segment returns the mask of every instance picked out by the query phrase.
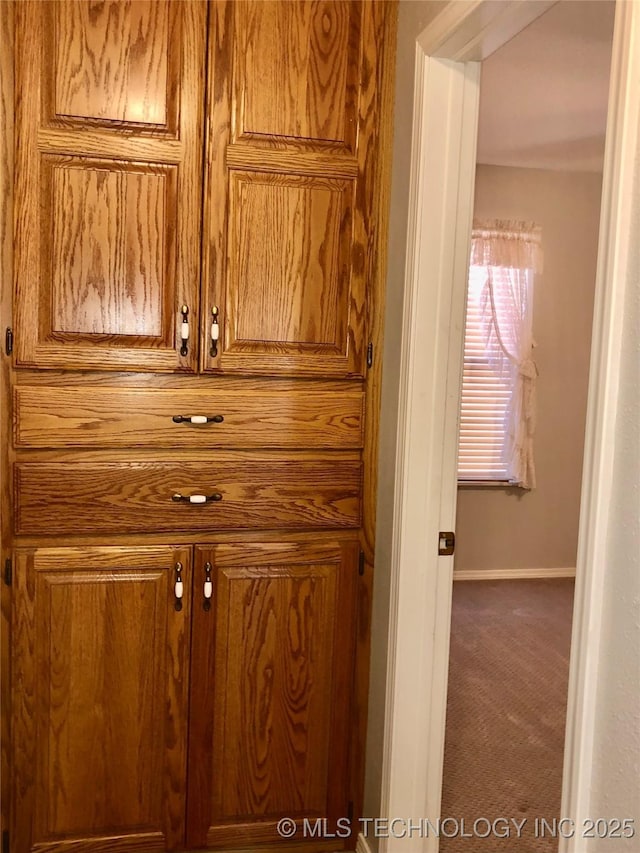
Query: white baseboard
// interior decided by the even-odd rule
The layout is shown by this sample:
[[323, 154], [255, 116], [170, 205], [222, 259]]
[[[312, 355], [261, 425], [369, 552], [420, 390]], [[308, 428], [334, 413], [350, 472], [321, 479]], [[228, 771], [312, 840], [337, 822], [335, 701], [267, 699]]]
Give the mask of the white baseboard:
[[359, 833], [356, 846], [356, 853], [372, 853], [372, 850], [363, 834]]
[[512, 569], [492, 569], [488, 570], [470, 569], [454, 569], [453, 576], [454, 581], [500, 580], [574, 578], [576, 574], [575, 566], [565, 568], [534, 568]]

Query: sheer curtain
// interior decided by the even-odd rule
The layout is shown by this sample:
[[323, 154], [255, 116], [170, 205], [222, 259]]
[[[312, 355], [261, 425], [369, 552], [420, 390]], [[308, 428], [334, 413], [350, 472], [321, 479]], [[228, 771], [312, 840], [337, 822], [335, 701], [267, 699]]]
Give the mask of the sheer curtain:
[[538, 373], [532, 351], [535, 345], [532, 330], [533, 288], [534, 274], [542, 272], [541, 230], [533, 223], [496, 220], [492, 221], [473, 221], [471, 264], [483, 266], [488, 271], [481, 296], [482, 324], [486, 347], [496, 370], [510, 378], [512, 392], [506, 415], [504, 457], [509, 481], [525, 489], [534, 488], [536, 483], [533, 444], [536, 422], [536, 381]]

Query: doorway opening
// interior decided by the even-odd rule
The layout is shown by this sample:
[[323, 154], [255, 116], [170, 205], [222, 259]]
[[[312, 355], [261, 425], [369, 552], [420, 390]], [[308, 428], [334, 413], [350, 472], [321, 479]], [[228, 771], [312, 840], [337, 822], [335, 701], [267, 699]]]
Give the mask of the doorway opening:
[[[467, 827], [492, 825], [486, 838], [443, 837], [440, 844], [441, 853], [479, 853], [506, 844], [490, 822], [506, 817], [509, 843], [557, 851], [560, 815], [574, 580], [576, 568], [581, 483], [614, 12], [614, 3], [561, 0], [482, 63], [471, 272], [469, 281], [459, 448], [456, 539], [443, 784], [442, 816], [463, 820]], [[532, 459], [522, 464], [523, 443], [528, 429], [534, 430]], [[507, 481], [509, 475], [531, 479], [524, 488]]]
[[[389, 558], [390, 596], [388, 644], [385, 653], [387, 680], [385, 701], [379, 814], [436, 817], [440, 814], [453, 558], [438, 555], [439, 531], [454, 529], [456, 496], [455, 466], [457, 438], [455, 431], [459, 401], [460, 342], [471, 223], [479, 72], [478, 64], [544, 12], [552, 3], [507, 0], [503, 3], [427, 4], [436, 13], [420, 20], [413, 13], [405, 50], [415, 32], [416, 48], [413, 79], [413, 122], [406, 245], [405, 297], [402, 320], [398, 408], [387, 412], [390, 422], [397, 418], [397, 444]], [[597, 684], [608, 524], [608, 504], [612, 490], [611, 466], [614, 448], [616, 391], [622, 363], [619, 340], [624, 316], [625, 279], [630, 263], [630, 188], [633, 178], [639, 94], [632, 85], [639, 56], [634, 44], [638, 11], [635, 4], [617, 3], [604, 171], [578, 555], [573, 653], [570, 670], [565, 767], [563, 778], [563, 814], [579, 823], [588, 815], [593, 764], [594, 710]], [[378, 842], [381, 853], [409, 850], [431, 853], [439, 848], [437, 837]], [[561, 852], [577, 850], [570, 840], [560, 846]]]

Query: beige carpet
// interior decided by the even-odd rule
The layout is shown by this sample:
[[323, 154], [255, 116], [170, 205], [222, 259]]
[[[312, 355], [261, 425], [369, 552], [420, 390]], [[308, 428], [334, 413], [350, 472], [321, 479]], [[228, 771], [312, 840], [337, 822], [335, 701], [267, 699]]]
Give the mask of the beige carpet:
[[[440, 826], [440, 853], [533, 853], [557, 850], [558, 841], [535, 820], [559, 818], [573, 591], [572, 580], [458, 582], [454, 585], [442, 816], [453, 819]], [[513, 819], [521, 826], [519, 838]]]

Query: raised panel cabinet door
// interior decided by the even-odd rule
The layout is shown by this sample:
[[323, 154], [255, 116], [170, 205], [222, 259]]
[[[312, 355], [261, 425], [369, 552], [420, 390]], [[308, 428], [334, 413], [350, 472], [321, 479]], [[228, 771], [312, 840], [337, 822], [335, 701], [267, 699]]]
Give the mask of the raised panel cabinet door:
[[210, 370], [292, 375], [363, 376], [366, 359], [366, 291], [370, 274], [375, 201], [372, 194], [376, 164], [378, 109], [376, 79], [389, 3], [366, 0], [243, 0], [212, 3], [209, 27], [209, 93], [204, 219], [202, 368]]
[[166, 0], [107, 0], [98, 4], [82, 0], [16, 3], [16, 86], [18, 93], [16, 116], [16, 279], [15, 358], [17, 366], [76, 369], [192, 371], [197, 367], [200, 265], [201, 177], [207, 4]]
[[[232, 544], [195, 548], [187, 835], [189, 847], [234, 848], [282, 843], [277, 824], [284, 816], [296, 821], [295, 841], [304, 841], [306, 823], [334, 832], [339, 818], [347, 819], [349, 808], [349, 738], [352, 707], [358, 542], [345, 538], [339, 541]], [[342, 838], [330, 849], [341, 849], [349, 840]]]
[[[188, 667], [191, 607], [190, 592], [191, 549], [165, 546], [18, 549], [16, 557], [12, 666], [13, 811], [12, 848], [20, 853], [31, 851], [162, 851], [184, 847]], [[182, 582], [183, 596], [177, 599], [176, 582]]]

